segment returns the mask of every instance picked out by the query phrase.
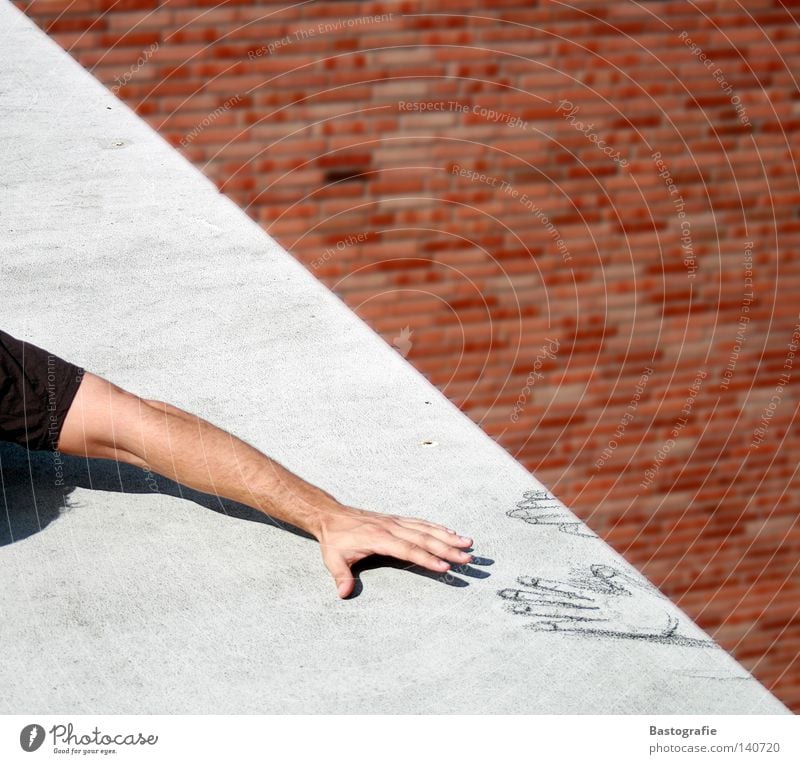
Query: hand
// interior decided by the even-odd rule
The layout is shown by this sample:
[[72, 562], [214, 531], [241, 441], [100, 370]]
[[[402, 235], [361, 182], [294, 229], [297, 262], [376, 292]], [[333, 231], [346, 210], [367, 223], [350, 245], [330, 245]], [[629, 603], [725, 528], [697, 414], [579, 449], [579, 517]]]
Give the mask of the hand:
[[585, 524], [575, 517], [568, 514], [562, 504], [546, 490], [534, 490], [523, 493], [523, 500], [517, 503], [516, 507], [506, 513], [509, 517], [521, 519], [530, 524], [543, 526], [544, 525], [557, 526], [560, 531], [573, 535], [594, 538], [598, 537]]
[[319, 526], [315, 533], [320, 544], [324, 564], [334, 578], [340, 598], [345, 598], [353, 592], [354, 578], [350, 569], [353, 564], [370, 555], [377, 554], [392, 556], [438, 572], [446, 572], [450, 567], [448, 561], [458, 564], [467, 564], [473, 557], [462, 549], [472, 545], [472, 540], [444, 527], [421, 519], [376, 513], [343, 505], [325, 512], [319, 520]]
[[510, 603], [511, 612], [532, 618], [530, 626], [533, 630], [580, 632], [587, 634], [622, 637], [667, 638], [688, 641], [675, 635], [678, 619], [667, 609], [664, 596], [644, 578], [640, 581], [627, 574], [608, 565], [595, 564], [590, 566], [588, 571], [575, 576], [569, 581], [561, 581], [532, 576], [520, 576], [517, 581], [521, 588], [506, 588], [497, 593]]

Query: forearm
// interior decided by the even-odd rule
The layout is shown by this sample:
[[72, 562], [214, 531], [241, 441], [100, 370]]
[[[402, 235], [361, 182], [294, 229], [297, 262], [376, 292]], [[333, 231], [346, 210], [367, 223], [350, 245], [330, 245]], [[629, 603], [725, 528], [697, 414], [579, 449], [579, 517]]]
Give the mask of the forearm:
[[166, 403], [142, 399], [95, 377], [89, 377], [84, 383], [98, 388], [89, 399], [92, 405], [83, 407], [80, 431], [86, 434], [76, 451], [80, 454], [113, 458], [146, 468], [196, 490], [217, 495], [258, 509], [281, 521], [288, 522], [318, 537], [320, 514], [335, 509], [339, 504], [331, 495], [305, 481], [253, 447], [201, 418]]
[[125, 437], [126, 450], [142, 461], [152, 470], [196, 490], [221, 496], [258, 509], [279, 520], [290, 523], [316, 536], [319, 532], [319, 518], [321, 513], [335, 509], [341, 505], [333, 496], [304, 480], [269, 457], [230, 433], [224, 431], [205, 420], [162, 402], [146, 400], [137, 424]]

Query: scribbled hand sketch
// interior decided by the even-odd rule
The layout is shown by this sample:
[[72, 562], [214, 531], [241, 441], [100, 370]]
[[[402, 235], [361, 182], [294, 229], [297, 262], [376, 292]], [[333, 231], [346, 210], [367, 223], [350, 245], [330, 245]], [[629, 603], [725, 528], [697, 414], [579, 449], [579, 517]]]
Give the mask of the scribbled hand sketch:
[[713, 640], [692, 638], [678, 634], [679, 619], [670, 612], [668, 599], [644, 578], [638, 579], [609, 565], [593, 564], [587, 570], [575, 570], [567, 582], [532, 576], [519, 576], [517, 582], [521, 588], [508, 588], [497, 591], [498, 595], [509, 602], [507, 608], [510, 612], [532, 619], [527, 628], [538, 631], [569, 632], [590, 636], [620, 639], [639, 639], [676, 645], [719, 648]]
[[546, 490], [537, 489], [525, 492], [521, 501], [517, 503], [516, 507], [506, 513], [509, 517], [521, 519], [530, 524], [544, 526], [557, 526], [560, 531], [574, 535], [592, 538], [599, 538], [586, 525], [567, 513], [561, 503]]

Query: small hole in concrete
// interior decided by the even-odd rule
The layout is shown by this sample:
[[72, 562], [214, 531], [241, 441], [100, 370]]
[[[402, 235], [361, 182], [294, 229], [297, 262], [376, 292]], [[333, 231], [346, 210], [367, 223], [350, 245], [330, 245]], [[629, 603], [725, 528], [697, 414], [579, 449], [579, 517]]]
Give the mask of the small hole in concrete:
[[424, 447], [434, 447], [438, 445], [439, 444], [435, 441], [431, 440], [425, 440], [420, 443]]

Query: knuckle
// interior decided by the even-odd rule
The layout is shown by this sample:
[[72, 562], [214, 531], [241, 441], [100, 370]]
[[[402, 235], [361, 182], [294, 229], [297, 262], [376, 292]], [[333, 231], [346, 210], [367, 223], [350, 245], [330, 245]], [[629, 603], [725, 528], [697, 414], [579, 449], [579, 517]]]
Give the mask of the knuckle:
[[372, 529], [371, 532], [372, 535], [375, 540], [384, 543], [389, 542], [393, 538], [393, 534], [384, 528], [379, 526]]

